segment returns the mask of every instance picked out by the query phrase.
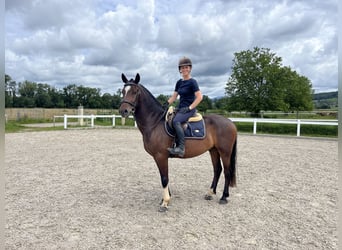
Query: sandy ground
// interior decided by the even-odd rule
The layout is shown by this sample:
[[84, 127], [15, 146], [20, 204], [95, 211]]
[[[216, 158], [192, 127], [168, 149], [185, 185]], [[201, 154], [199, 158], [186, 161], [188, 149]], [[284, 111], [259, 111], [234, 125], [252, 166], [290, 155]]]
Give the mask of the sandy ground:
[[60, 131], [5, 134], [6, 158], [6, 210], [5, 245], [7, 249], [231, 249], [337, 249], [337, 226], [338, 160], [336, 140], [306, 139], [244, 135], [238, 136], [238, 170], [237, 187], [230, 189], [231, 196], [227, 205], [217, 204], [223, 189], [223, 177], [219, 182], [217, 198], [209, 202], [203, 198], [212, 181], [212, 169], [209, 154], [186, 160], [170, 159], [170, 186], [173, 197], [168, 213], [158, 213], [162, 192], [158, 170], [152, 158], [144, 151], [140, 132], [135, 129], [85, 129]]

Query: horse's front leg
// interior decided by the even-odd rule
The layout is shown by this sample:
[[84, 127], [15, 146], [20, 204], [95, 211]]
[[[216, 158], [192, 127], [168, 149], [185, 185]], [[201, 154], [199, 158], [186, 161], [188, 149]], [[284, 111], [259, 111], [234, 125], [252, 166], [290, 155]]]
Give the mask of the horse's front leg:
[[[164, 184], [163, 184], [163, 197], [161, 202], [160, 205], [159, 211], [162, 212], [166, 212], [168, 209], [168, 205], [170, 201], [171, 197], [171, 194], [167, 183], [166, 187], [164, 187]], [[163, 181], [161, 182], [163, 183]]]
[[170, 201], [171, 197], [171, 194], [169, 188], [168, 165], [168, 160], [167, 158], [165, 159], [158, 159], [160, 160], [155, 159], [156, 162], [160, 173], [162, 188], [163, 186], [163, 196], [159, 211], [162, 212], [164, 212], [168, 210], [168, 205]]

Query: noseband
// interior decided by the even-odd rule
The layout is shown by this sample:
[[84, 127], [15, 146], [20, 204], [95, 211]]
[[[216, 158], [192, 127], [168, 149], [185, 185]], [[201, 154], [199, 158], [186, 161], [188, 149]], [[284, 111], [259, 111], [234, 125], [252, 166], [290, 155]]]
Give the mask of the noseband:
[[136, 104], [136, 103], [129, 102], [129, 101], [128, 101], [125, 100], [121, 101], [120, 105], [124, 103], [126, 103], [130, 105], [134, 108], [135, 108]]

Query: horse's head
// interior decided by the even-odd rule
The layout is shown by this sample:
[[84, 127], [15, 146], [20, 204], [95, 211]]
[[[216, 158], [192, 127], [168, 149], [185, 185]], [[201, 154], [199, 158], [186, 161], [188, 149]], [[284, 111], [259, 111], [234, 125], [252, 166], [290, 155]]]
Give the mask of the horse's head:
[[140, 76], [138, 73], [133, 81], [133, 79], [128, 80], [124, 74], [122, 73], [121, 77], [123, 82], [125, 83], [123, 88], [122, 91], [122, 95], [123, 99], [120, 106], [119, 111], [122, 117], [128, 117], [130, 113], [134, 113], [137, 103], [140, 91], [139, 86]]

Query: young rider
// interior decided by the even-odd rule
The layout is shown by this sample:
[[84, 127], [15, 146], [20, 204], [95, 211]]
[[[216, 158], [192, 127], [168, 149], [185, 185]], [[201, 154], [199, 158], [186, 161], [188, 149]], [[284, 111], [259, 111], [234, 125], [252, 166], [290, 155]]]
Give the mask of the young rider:
[[199, 88], [197, 81], [193, 78], [191, 76], [192, 63], [190, 59], [186, 57], [184, 57], [179, 60], [178, 69], [182, 77], [181, 79], [177, 81], [173, 95], [168, 99], [168, 103], [171, 104], [180, 96], [180, 101], [177, 110], [176, 114], [173, 120], [173, 126], [175, 130], [178, 144], [175, 148], [168, 148], [168, 150], [171, 154], [176, 155], [183, 157], [185, 153], [185, 146], [184, 131], [181, 125], [182, 123], [186, 122], [189, 118], [195, 114], [197, 105], [202, 101], [202, 94]]

